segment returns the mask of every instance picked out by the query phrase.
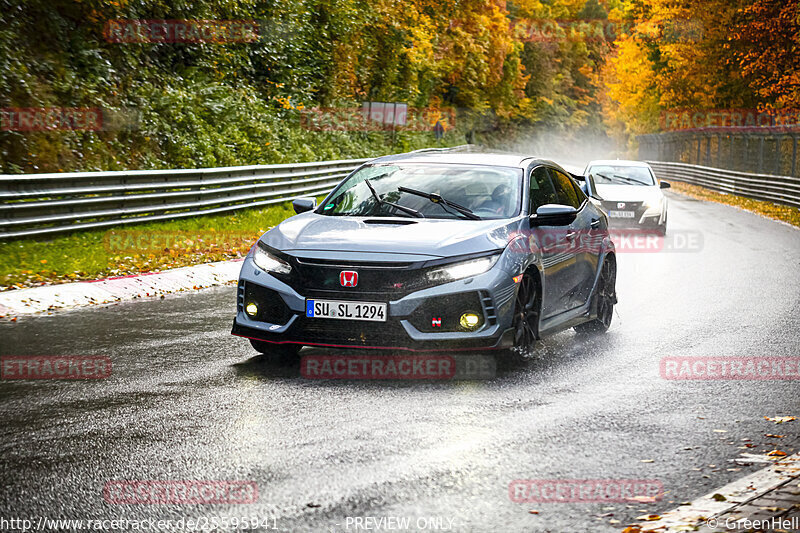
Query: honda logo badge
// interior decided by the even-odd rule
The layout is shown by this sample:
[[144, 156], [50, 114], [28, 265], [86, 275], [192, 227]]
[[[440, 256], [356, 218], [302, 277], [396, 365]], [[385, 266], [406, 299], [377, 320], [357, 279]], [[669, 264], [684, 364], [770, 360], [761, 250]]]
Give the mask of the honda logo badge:
[[339, 277], [340, 285], [343, 287], [353, 287], [357, 286], [358, 282], [358, 273], [355, 271], [341, 271]]

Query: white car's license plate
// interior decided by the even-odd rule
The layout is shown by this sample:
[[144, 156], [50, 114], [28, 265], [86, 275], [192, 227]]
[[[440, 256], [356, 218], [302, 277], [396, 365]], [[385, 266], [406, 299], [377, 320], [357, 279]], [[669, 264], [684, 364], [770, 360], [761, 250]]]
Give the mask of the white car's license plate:
[[608, 212], [610, 218], [634, 218], [636, 212], [632, 211], [612, 211], [614, 210]]
[[386, 304], [382, 303], [307, 299], [306, 302], [306, 317], [311, 318], [323, 318], [353, 320], [372, 321], [386, 321]]

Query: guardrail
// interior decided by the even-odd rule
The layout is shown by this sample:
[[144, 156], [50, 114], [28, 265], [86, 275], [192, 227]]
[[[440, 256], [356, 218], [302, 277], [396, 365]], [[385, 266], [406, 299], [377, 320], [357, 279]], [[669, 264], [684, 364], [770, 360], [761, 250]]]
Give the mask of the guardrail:
[[659, 179], [680, 181], [705, 187], [715, 191], [793, 206], [800, 207], [800, 178], [750, 173], [672, 162], [648, 161]]
[[[0, 176], [0, 239], [45, 235], [149, 221], [154, 221], [221, 213], [285, 202], [299, 196], [314, 196], [325, 194], [353, 170], [371, 158], [319, 162], [199, 169], [35, 174]], [[427, 149], [431, 151], [463, 150], [469, 144], [449, 149]]]

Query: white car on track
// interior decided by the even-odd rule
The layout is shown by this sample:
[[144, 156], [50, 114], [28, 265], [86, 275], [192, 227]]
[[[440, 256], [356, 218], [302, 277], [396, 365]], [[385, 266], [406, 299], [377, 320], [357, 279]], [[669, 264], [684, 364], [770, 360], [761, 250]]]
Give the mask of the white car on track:
[[661, 235], [666, 234], [668, 201], [661, 189], [669, 188], [671, 184], [657, 179], [651, 167], [646, 162], [618, 160], [597, 160], [589, 162], [584, 172], [584, 176], [591, 176], [597, 194], [601, 199], [602, 208], [608, 213], [610, 224], [617, 227], [636, 228], [653, 228], [658, 230]]

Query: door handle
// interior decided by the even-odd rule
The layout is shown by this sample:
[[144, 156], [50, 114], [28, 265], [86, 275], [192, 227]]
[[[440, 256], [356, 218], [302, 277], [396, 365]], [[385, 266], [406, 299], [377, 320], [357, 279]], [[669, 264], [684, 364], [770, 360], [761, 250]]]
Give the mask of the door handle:
[[591, 224], [590, 223], [591, 228], [596, 229], [598, 228], [600, 224], [600, 220], [598, 219], [592, 219]]

